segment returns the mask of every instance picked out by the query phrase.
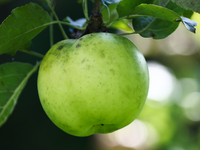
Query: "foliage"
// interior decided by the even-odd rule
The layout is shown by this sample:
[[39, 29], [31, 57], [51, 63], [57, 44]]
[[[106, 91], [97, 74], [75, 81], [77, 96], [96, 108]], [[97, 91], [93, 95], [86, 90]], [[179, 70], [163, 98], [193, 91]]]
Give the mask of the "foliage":
[[[115, 29], [123, 31], [123, 35], [138, 34], [145, 38], [161, 39], [167, 37], [177, 29], [180, 23], [183, 23], [188, 30], [195, 33], [196, 22], [189, 19], [184, 16], [189, 9], [192, 12], [200, 12], [199, 1], [191, 0], [139, 0], [135, 1], [131, 0], [102, 0], [101, 11], [103, 15], [103, 21], [109, 32]], [[51, 28], [53, 24], [58, 24], [62, 33], [64, 38], [68, 38], [62, 26], [63, 25], [67, 25], [71, 27], [73, 33], [78, 34], [76, 33], [82, 34], [83, 31], [86, 30], [86, 26], [89, 20], [88, 21], [87, 3], [90, 1], [84, 0], [77, 0], [78, 3], [83, 5], [85, 18], [78, 24], [71, 20], [65, 18], [62, 22], [59, 20], [54, 10], [56, 3], [52, 0], [41, 0], [41, 5], [34, 3], [30, 3], [24, 6], [15, 8], [7, 18], [0, 24], [0, 55], [4, 54], [15, 55], [18, 50], [41, 58], [43, 56], [32, 51], [31, 50], [31, 40], [34, 38], [46, 28], [49, 27]], [[20, 94], [24, 88], [28, 80], [37, 69], [39, 65], [38, 63], [34, 68], [31, 64], [15, 62], [13, 63], [0, 64], [0, 126], [5, 122], [13, 110]], [[0, 4], [8, 3], [10, 0], [0, 0]], [[51, 46], [53, 43], [53, 36], [51, 36]], [[14, 76], [11, 78], [7, 79], [7, 76]], [[44, 5], [45, 9], [40, 6]]]
[[0, 39], [0, 54], [6, 53], [9, 54], [14, 55], [17, 50], [23, 49], [23, 47], [26, 43], [31, 41], [32, 39], [49, 25], [48, 23], [51, 22], [51, 18], [46, 11], [44, 11], [42, 7], [34, 3], [31, 3], [24, 6], [14, 9], [9, 17], [4, 20], [0, 27], [0, 34], [1, 32]]
[[0, 84], [1, 82], [0, 91], [0, 100], [1, 98], [0, 105], [0, 126], [4, 123], [13, 110], [19, 96], [21, 92], [25, 86], [30, 76], [37, 70], [38, 66], [37, 64], [35, 67], [27, 63], [14, 62], [12, 63], [6, 63], [0, 66]]
[[188, 10], [190, 10], [200, 13], [200, 1], [196, 0], [171, 0], [174, 2], [178, 5]]

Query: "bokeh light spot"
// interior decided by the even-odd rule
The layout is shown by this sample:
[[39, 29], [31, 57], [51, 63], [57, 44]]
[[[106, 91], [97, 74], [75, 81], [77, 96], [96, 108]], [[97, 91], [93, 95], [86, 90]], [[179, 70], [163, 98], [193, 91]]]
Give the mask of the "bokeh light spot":
[[150, 79], [150, 84], [148, 96], [148, 99], [156, 101], [164, 101], [168, 99], [171, 95], [174, 89], [176, 80], [175, 78], [169, 70], [168, 68], [156, 62], [148, 62], [149, 73]]

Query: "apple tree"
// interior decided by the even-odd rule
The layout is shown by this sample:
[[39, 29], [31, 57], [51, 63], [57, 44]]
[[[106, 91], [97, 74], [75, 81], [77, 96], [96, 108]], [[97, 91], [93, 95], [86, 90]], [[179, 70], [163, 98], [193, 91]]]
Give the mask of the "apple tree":
[[[81, 6], [84, 17], [76, 20], [65, 14], [64, 19], [60, 19], [55, 9], [59, 2], [55, 0], [40, 0], [36, 2], [31, 2], [19, 7], [14, 8], [11, 13], [0, 25], [0, 55], [8, 55], [13, 56], [25, 53], [31, 56], [36, 65], [25, 62], [16, 61], [8, 62], [3, 62], [0, 66], [0, 126], [3, 126], [13, 112], [22, 92], [25, 88], [31, 76], [35, 75], [41, 65], [43, 70], [52, 67], [52, 62], [58, 63], [61, 59], [57, 58], [72, 54], [68, 53], [59, 53], [51, 51], [47, 53], [50, 58], [48, 58], [38, 51], [33, 49], [34, 45], [33, 40], [41, 33], [49, 31], [49, 43], [51, 48], [55, 47], [60, 50], [64, 48], [67, 50], [72, 51], [82, 46], [81, 40], [87, 40], [88, 35], [93, 36], [87, 44], [91, 46], [83, 47], [82, 51], [96, 48], [91, 44], [96, 44], [96, 47], [104, 48], [108, 49], [108, 47], [115, 49], [116, 53], [108, 55], [110, 60], [113, 55], [117, 58], [122, 55], [126, 60], [130, 59], [120, 52], [117, 47], [131, 47], [128, 42], [124, 41], [123, 36], [127, 35], [138, 34], [144, 38], [151, 38], [155, 40], [164, 39], [174, 32], [178, 27], [181, 22], [187, 31], [195, 34], [197, 23], [189, 18], [195, 12], [200, 12], [199, 8], [200, 2], [193, 0], [188, 1], [184, 0], [95, 0], [77, 0], [78, 5]], [[133, 89], [137, 89], [136, 94], [130, 95], [130, 91], [134, 91], [127, 83], [129, 91], [125, 91], [129, 97], [140, 97], [142, 100], [137, 99], [134, 103], [142, 103], [137, 111], [135, 116], [129, 111], [122, 115], [128, 116], [127, 114], [134, 116], [128, 121], [121, 126], [112, 128], [108, 125], [108, 132], [116, 130], [125, 126], [134, 120], [140, 112], [146, 99], [148, 88], [148, 77], [147, 68], [143, 70], [146, 65], [142, 55], [137, 49], [140, 54], [135, 57], [135, 52], [127, 52], [134, 56], [136, 64], [134, 70], [141, 78], [137, 78], [139, 84]], [[67, 79], [63, 78], [64, 72], [58, 72], [64, 66], [60, 65], [55, 67], [57, 70], [54, 69], [54, 75], [47, 80], [46, 79], [50, 72], [42, 76], [42, 81], [38, 81], [40, 91], [44, 90], [42, 86], [50, 82], [55, 80], [55, 84], [56, 90], [61, 91], [63, 82]], [[95, 79], [98, 76], [108, 78], [105, 74], [99, 74], [98, 67], [94, 65], [98, 71], [83, 72], [74, 79], [82, 86], [83, 76], [89, 74]], [[112, 82], [113, 87], [107, 90], [111, 90], [115, 87], [118, 87], [114, 83], [130, 82], [130, 84], [136, 84], [130, 80], [125, 81], [120, 73], [116, 78], [109, 76], [109, 81], [102, 82], [102, 84]], [[125, 73], [127, 78], [129, 73], [135, 78], [135, 73], [131, 74], [131, 62], [118, 61], [118, 66], [124, 64], [119, 70]], [[83, 62], [89, 60], [77, 57], [72, 58], [72, 65], [70, 65], [72, 74], [67, 78], [73, 78], [81, 67], [77, 68], [73, 63], [80, 59]], [[48, 110], [45, 101], [47, 97], [39, 91], [39, 95], [45, 100], [41, 100], [46, 110], [51, 117], [54, 123], [59, 126], [58, 119], [55, 119], [55, 114], [51, 114], [52, 108]], [[55, 39], [54, 25], [58, 25], [61, 35], [64, 38], [58, 41], [71, 41], [60, 45]], [[86, 97], [86, 99], [92, 99], [92, 93], [98, 93], [99, 89], [93, 91], [95, 85], [87, 84], [87, 88], [91, 92], [91, 96]], [[101, 107], [105, 110], [103, 103], [110, 105], [101, 94], [93, 95], [103, 100]], [[88, 134], [80, 134], [80, 136], [87, 136], [96, 133], [107, 133], [104, 128], [103, 131], [99, 130]], [[98, 128], [106, 126], [104, 122], [97, 122]], [[91, 111], [91, 107], [86, 108], [82, 102], [82, 105], [86, 110], [80, 113]], [[51, 90], [49, 93], [53, 100], [57, 98]], [[111, 72], [117, 74], [116, 69], [107, 67]], [[9, 0], [0, 0], [0, 4], [9, 3]], [[108, 43], [113, 39], [118, 40], [113, 42], [118, 45], [113, 45]], [[80, 97], [81, 92], [76, 92], [73, 96]], [[69, 93], [62, 93], [61, 98], [66, 94], [70, 95], [73, 91]], [[96, 53], [94, 59], [98, 62], [98, 57]], [[129, 70], [122, 70], [126, 65]], [[82, 71], [87, 70], [88, 66], [85, 66]], [[73, 121], [77, 116], [71, 115]], [[101, 40], [98, 39], [99, 35], [103, 35]], [[107, 84], [101, 87], [106, 90]], [[107, 54], [103, 50], [100, 55]], [[106, 63], [100, 68], [106, 68]], [[109, 42], [104, 45], [101, 41]], [[119, 93], [114, 99], [121, 96]], [[141, 84], [145, 85], [142, 90]], [[113, 119], [119, 118], [120, 114]], [[101, 51], [96, 50], [97, 54]], [[62, 62], [69, 61], [64, 59]], [[142, 78], [141, 73], [145, 74]], [[68, 85], [70, 88], [71, 80]], [[136, 49], [133, 43], [133, 49]], [[58, 76], [59, 81], [55, 79]], [[110, 125], [112, 122], [107, 121]], [[61, 76], [55, 74], [63, 74]], [[127, 103], [127, 107], [131, 103]], [[108, 112], [105, 116], [112, 112]], [[61, 112], [58, 116], [62, 116]], [[122, 106], [122, 103], [117, 104]], [[119, 56], [115, 54], [120, 53]], [[102, 94], [110, 97], [104, 93]], [[56, 85], [58, 82], [61, 84]], [[113, 111], [119, 107], [116, 107]]]

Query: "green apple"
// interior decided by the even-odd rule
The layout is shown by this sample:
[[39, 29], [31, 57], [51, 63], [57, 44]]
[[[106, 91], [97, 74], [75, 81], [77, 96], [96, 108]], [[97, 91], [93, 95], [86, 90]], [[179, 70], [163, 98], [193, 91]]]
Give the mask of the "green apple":
[[109, 33], [93, 33], [84, 36], [77, 40], [68, 39], [59, 42], [52, 47], [47, 53], [42, 61], [39, 71], [38, 80], [38, 90], [41, 103], [46, 113], [53, 123], [66, 132], [75, 136], [88, 136], [97, 133], [109, 133], [124, 127], [132, 122], [140, 113], [146, 100], [149, 84], [148, 68], [145, 59], [141, 53], [132, 42], [122, 36]]

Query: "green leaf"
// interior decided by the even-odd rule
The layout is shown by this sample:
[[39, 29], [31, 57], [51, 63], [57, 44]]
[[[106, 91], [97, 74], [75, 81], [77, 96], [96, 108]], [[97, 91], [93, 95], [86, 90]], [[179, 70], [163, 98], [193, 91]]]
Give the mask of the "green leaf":
[[24, 6], [16, 8], [12, 12], [3, 22], [0, 26], [0, 54], [6, 53], [9, 54], [14, 55], [18, 49], [27, 43], [43, 30], [49, 25], [48, 23], [52, 21], [51, 17], [49, 15], [42, 7], [37, 4], [33, 3], [31, 3]]
[[123, 17], [128, 15], [133, 14], [134, 11], [136, 6], [140, 5], [142, 3], [149, 3], [153, 0], [124, 0], [120, 2], [117, 8], [117, 11], [119, 15], [119, 17]]
[[200, 1], [198, 0], [171, 0], [181, 7], [186, 9], [189, 10], [194, 11], [200, 13]]
[[118, 19], [119, 16], [118, 15], [117, 10], [116, 12], [117, 4], [111, 4], [113, 5], [108, 5], [110, 16], [110, 17], [109, 19], [108, 11], [105, 6], [104, 8], [103, 6], [104, 10], [103, 8], [101, 12], [102, 14], [104, 23], [109, 21], [110, 22], [114, 21], [114, 20]]
[[164, 21], [160, 19], [156, 19], [153, 17], [138, 17], [140, 18], [133, 19], [133, 24], [134, 30], [142, 36], [147, 38], [151, 37], [155, 39], [161, 39], [165, 38], [173, 32], [174, 32], [176, 28], [177, 28], [179, 24], [178, 22], [174, 23], [173, 23], [169, 21]]
[[[172, 6], [171, 4], [173, 3], [171, 3], [169, 4], [171, 8], [170, 9], [160, 6], [149, 4], [142, 4], [136, 7], [133, 13], [132, 14], [134, 15], [130, 15], [130, 18], [134, 18], [140, 16], [149, 16], [165, 20], [169, 21], [173, 21], [172, 22], [176, 20], [177, 19], [181, 19], [180, 15], [178, 15], [183, 13], [183, 9], [178, 8], [178, 13], [180, 10], [180, 13], [178, 14], [175, 9], [177, 9], [177, 5]], [[134, 17], [131, 17], [132, 16]]]
[[29, 78], [37, 69], [39, 65], [38, 63], [34, 68], [31, 64], [26, 63], [14, 62], [12, 63], [8, 63], [1, 65], [0, 66], [0, 126], [2, 126], [12, 112], [14, 108], [16, 103], [19, 96], [26, 84]]
[[130, 32], [134, 32], [134, 31], [129, 25], [129, 21], [125, 19], [120, 19], [122, 20], [117, 21], [110, 26], [110, 28], [118, 29], [119, 31], [119, 29], [125, 31]]
[[31, 49], [32, 41], [30, 41], [26, 43], [19, 48], [19, 50], [23, 50], [30, 51]]
[[[141, 15], [143, 17], [139, 17], [135, 18], [132, 20], [135, 31], [144, 37], [152, 37], [155, 39], [161, 39], [166, 37], [175, 31], [179, 24], [179, 22], [176, 22], [177, 19], [181, 21], [182, 21], [180, 15], [183, 14], [183, 9], [179, 7], [175, 4], [170, 1], [166, 5], [167, 8], [155, 5], [142, 4], [136, 7], [134, 13], [136, 16], [140, 16]], [[151, 17], [146, 17], [149, 16]]]
[[191, 18], [194, 13], [193, 11], [189, 10], [184, 10], [183, 16], [189, 18]]

